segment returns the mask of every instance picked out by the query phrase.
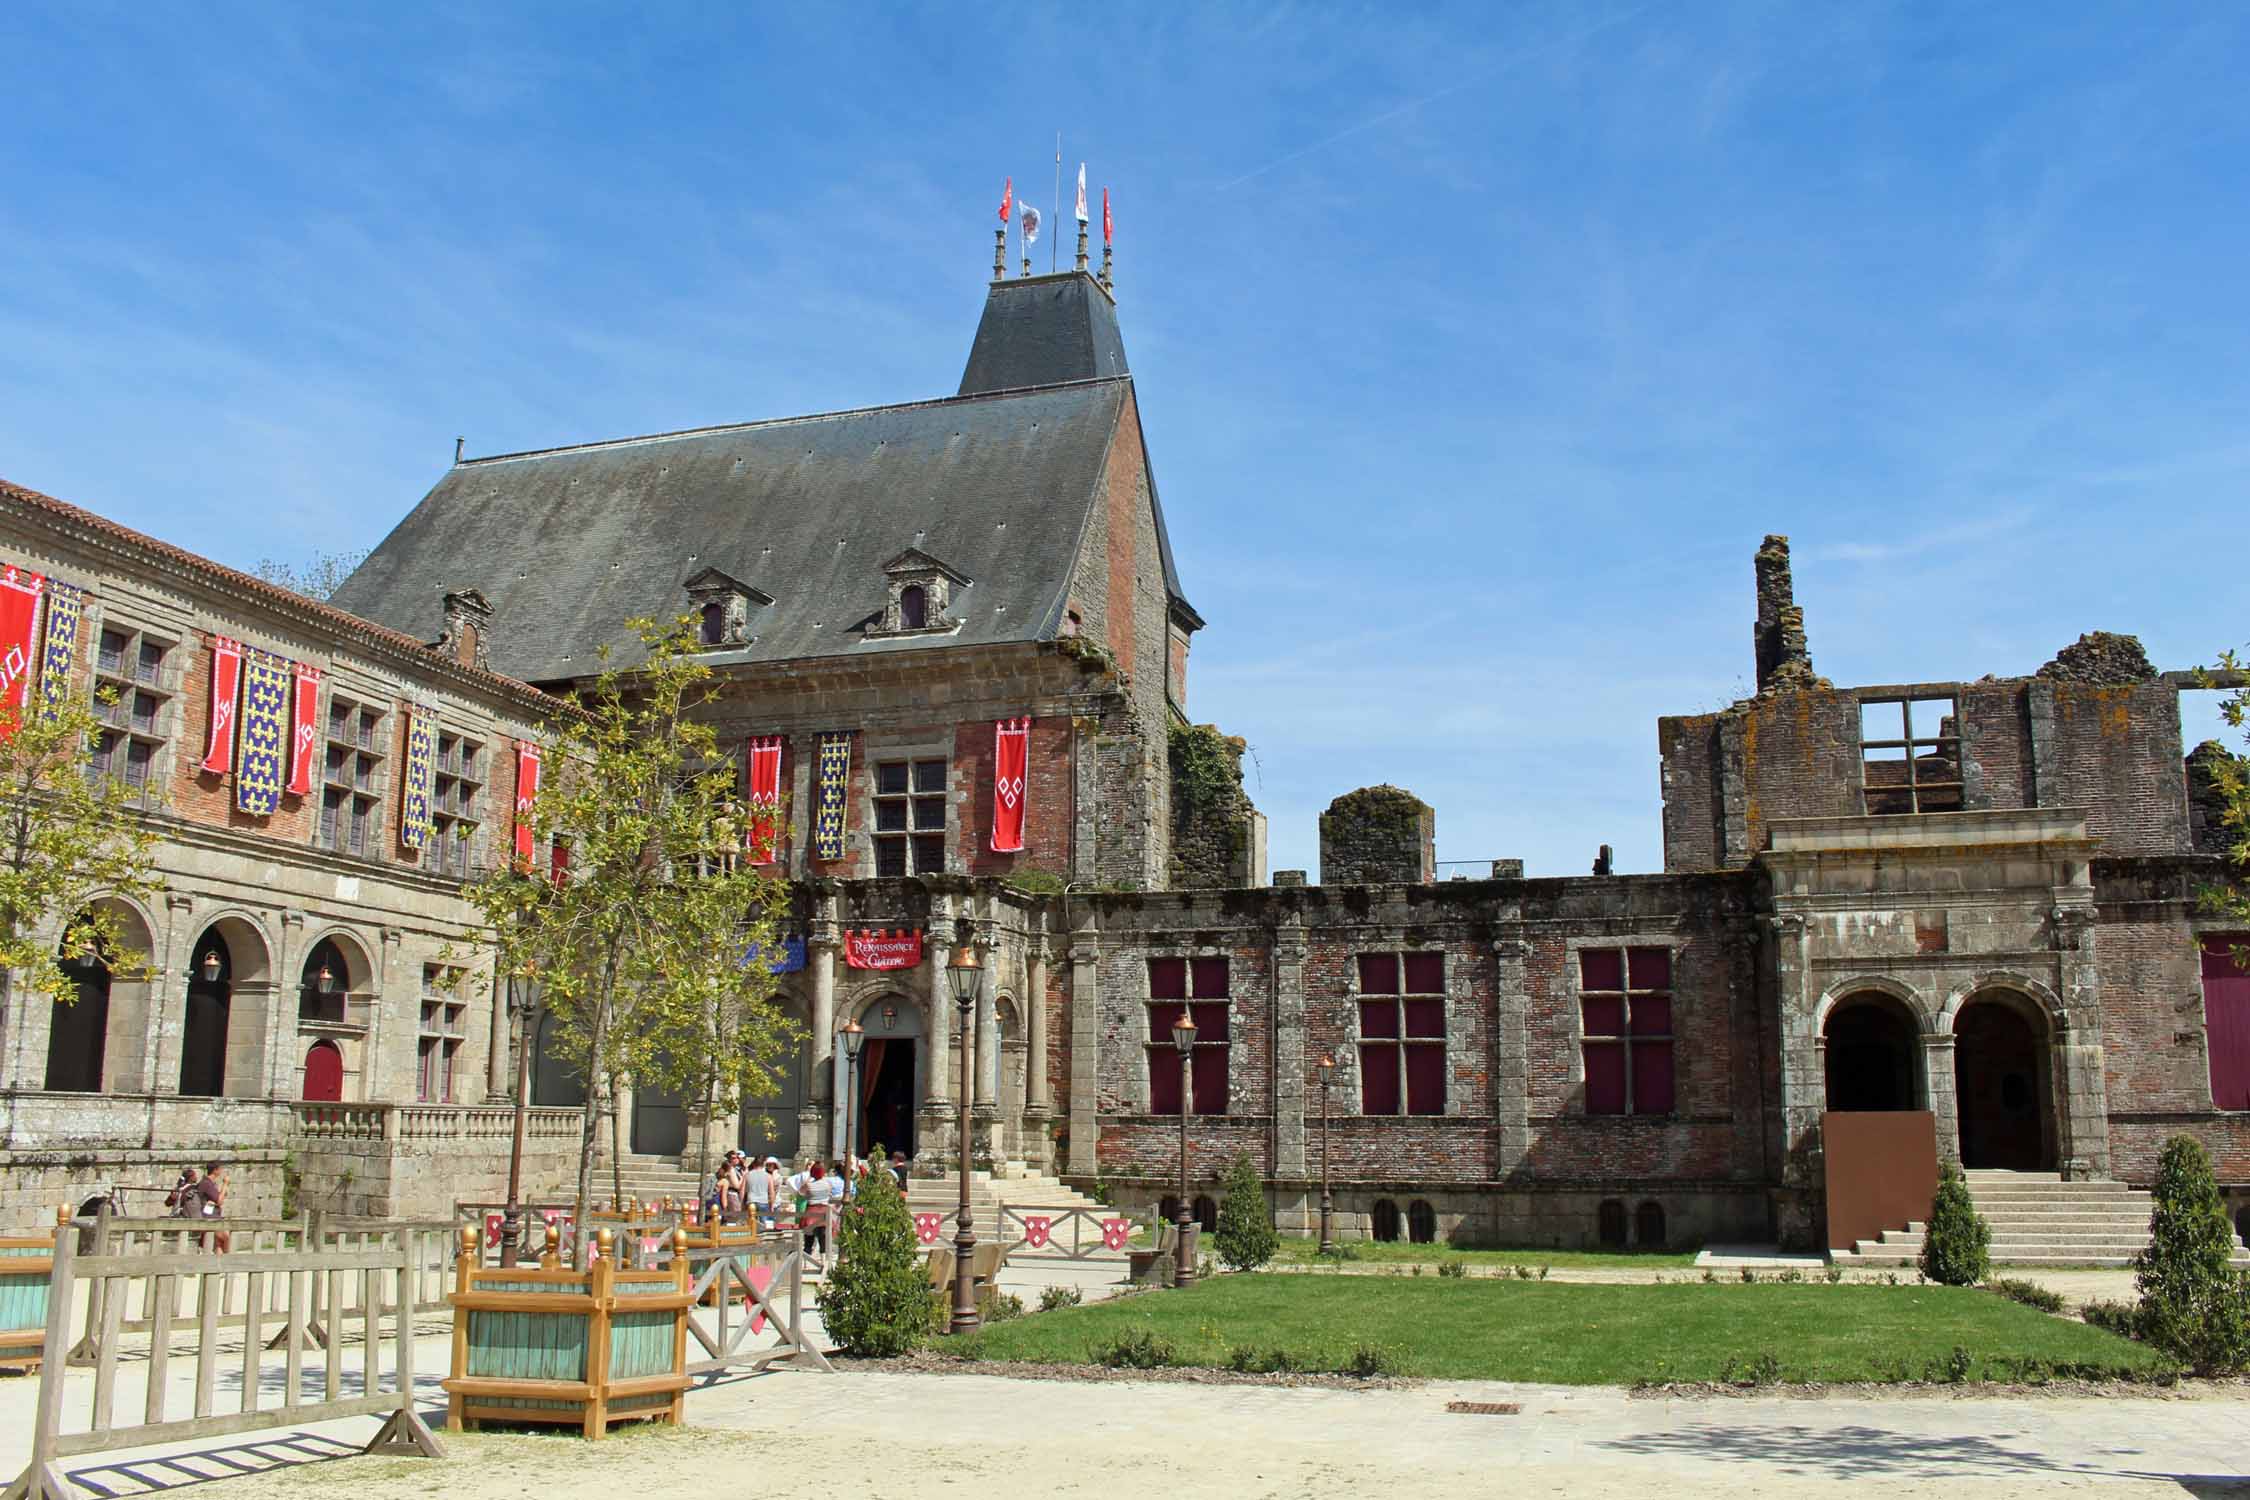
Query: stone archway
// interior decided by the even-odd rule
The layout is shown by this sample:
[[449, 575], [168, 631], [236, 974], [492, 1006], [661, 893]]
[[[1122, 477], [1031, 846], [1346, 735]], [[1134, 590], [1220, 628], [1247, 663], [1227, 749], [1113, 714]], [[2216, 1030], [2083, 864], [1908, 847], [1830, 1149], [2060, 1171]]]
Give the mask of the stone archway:
[[2058, 1154], [2053, 1089], [2051, 1028], [2046, 1014], [2032, 998], [2009, 989], [1984, 989], [1969, 997], [1953, 1018], [1955, 1082], [1960, 1158], [1965, 1168], [2035, 1171], [2055, 1168]]
[[269, 1012], [274, 990], [268, 942], [256, 923], [237, 912], [210, 921], [191, 947], [186, 992], [179, 1092], [184, 1096], [264, 1097], [271, 1029]]
[[48, 1091], [99, 1093], [104, 1087], [111, 1002], [112, 967], [103, 954], [96, 952], [74, 958], [63, 954], [59, 959], [64, 975], [70, 980], [74, 993], [70, 1000], [55, 1000], [52, 1005], [43, 1087]]
[[859, 1073], [858, 1096], [853, 1105], [853, 1150], [868, 1151], [880, 1144], [886, 1153], [903, 1152], [911, 1159], [917, 1152], [916, 1119], [926, 1097], [930, 1062], [923, 1011], [919, 1003], [901, 992], [885, 992], [859, 1006], [855, 1017], [866, 1031]]
[[1828, 1012], [1824, 1025], [1826, 1109], [1835, 1112], [1891, 1112], [1923, 1108], [1926, 1095], [1918, 1062], [1921, 1028], [1911, 1008], [1894, 996], [1877, 990], [1858, 990], [1841, 997]]

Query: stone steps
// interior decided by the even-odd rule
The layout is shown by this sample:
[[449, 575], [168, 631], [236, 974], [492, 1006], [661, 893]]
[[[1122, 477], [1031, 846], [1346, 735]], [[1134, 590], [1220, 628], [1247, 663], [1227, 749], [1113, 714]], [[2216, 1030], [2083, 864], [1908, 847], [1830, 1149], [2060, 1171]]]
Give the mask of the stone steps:
[[[2053, 1268], [2125, 1266], [2147, 1244], [2151, 1194], [2116, 1181], [2062, 1181], [2056, 1173], [1968, 1172], [1971, 1199], [1992, 1230], [1990, 1256], [1994, 1263]], [[1909, 1268], [1917, 1263], [1927, 1224], [1915, 1221], [1832, 1255], [1838, 1263]], [[2237, 1242], [2236, 1264], [2250, 1265], [2250, 1253]]]

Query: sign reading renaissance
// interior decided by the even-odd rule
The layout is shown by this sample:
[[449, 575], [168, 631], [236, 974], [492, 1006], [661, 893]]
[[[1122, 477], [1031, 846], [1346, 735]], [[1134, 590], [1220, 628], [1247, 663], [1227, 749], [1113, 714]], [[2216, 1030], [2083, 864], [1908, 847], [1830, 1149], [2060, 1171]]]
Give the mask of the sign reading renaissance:
[[920, 930], [848, 930], [845, 934], [845, 952], [848, 965], [853, 968], [876, 970], [906, 969], [919, 965], [922, 959], [923, 935]]

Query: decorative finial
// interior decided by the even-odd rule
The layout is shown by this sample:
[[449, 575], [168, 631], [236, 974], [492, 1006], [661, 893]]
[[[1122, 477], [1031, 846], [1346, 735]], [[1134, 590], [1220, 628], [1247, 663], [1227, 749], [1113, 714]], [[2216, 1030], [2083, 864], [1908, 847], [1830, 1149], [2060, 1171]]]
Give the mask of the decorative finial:
[[995, 232], [995, 255], [993, 279], [999, 281], [1005, 278], [1005, 242], [1013, 201], [1011, 176], [1005, 180], [1003, 196], [998, 211], [999, 224]]
[[457, 435], [456, 444], [455, 462], [457, 466], [463, 459], [465, 444], [465, 437]]
[[1085, 174], [1085, 165], [1082, 161], [1078, 170], [1075, 192], [1075, 216], [1077, 224], [1077, 240], [1075, 270], [1082, 274], [1088, 269], [1088, 215]]
[[1103, 255], [1100, 281], [1105, 290], [1113, 291], [1112, 276], [1112, 250], [1113, 226], [1109, 190], [1105, 184], [1102, 195]]

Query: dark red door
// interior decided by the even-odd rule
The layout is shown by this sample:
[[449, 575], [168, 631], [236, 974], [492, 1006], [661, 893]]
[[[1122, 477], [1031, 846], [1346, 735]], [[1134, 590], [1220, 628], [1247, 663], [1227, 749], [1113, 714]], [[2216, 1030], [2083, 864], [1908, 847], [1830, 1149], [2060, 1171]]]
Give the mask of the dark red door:
[[322, 1040], [316, 1042], [308, 1049], [303, 1066], [302, 1099], [312, 1102], [341, 1102], [343, 1089], [343, 1065], [340, 1050], [333, 1042]]

